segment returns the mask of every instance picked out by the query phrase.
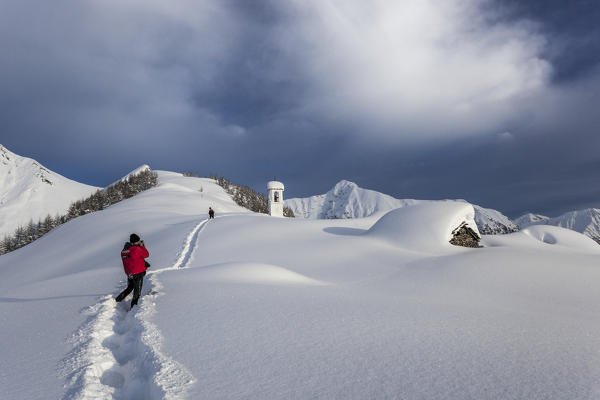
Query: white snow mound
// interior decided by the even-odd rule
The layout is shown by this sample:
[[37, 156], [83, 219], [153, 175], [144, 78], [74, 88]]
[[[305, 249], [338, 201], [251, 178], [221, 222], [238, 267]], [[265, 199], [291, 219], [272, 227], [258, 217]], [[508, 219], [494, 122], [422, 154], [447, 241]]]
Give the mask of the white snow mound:
[[244, 263], [234, 262], [232, 263], [224, 263], [212, 265], [199, 269], [196, 273], [197, 279], [201, 281], [210, 281], [258, 284], [268, 284], [272, 285], [285, 284], [318, 285], [324, 285], [325, 283], [305, 276], [279, 266], [260, 263]]
[[522, 230], [523, 233], [546, 244], [563, 246], [572, 248], [574, 249], [596, 251], [598, 250], [598, 245], [594, 240], [583, 234], [569, 229], [554, 226], [544, 225], [533, 225]]
[[479, 234], [474, 218], [474, 209], [471, 204], [458, 201], [439, 201], [422, 203], [393, 210], [381, 217], [367, 232], [369, 236], [386, 240], [399, 246], [416, 250], [425, 250], [434, 247], [446, 247], [451, 246], [449, 242], [452, 237], [452, 231], [458, 227], [464, 222], [472, 229]]

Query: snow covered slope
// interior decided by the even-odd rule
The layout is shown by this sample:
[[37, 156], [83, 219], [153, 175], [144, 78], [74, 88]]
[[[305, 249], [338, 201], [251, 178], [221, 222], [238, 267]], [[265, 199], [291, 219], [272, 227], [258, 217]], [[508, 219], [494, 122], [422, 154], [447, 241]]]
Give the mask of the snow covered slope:
[[[163, 357], [156, 345], [159, 338], [155, 337], [151, 326], [146, 325], [150, 316], [126, 312], [116, 306], [111, 296], [124, 287], [124, 276], [120, 258], [120, 250], [132, 231], [140, 234], [150, 250], [152, 269], [156, 270], [189, 261], [190, 244], [210, 205], [216, 209], [218, 216], [222, 213], [245, 214], [213, 180], [183, 177], [179, 174], [162, 172], [158, 186], [114, 205], [102, 211], [85, 215], [60, 226], [38, 240], [18, 250], [0, 257], [0, 342], [11, 346], [0, 346], [0, 390], [2, 399], [110, 399], [113, 395], [121, 398], [162, 399], [167, 391], [174, 399], [184, 383], [169, 391], [153, 381], [154, 375], [171, 374], [162, 383], [186, 378], [185, 370]], [[152, 284], [147, 280], [145, 287], [150, 290]], [[154, 296], [147, 296], [149, 303]]]
[[[449, 245], [449, 233], [458, 223], [474, 221], [474, 207], [459, 201], [424, 202], [364, 218], [329, 220], [274, 218], [240, 209], [215, 181], [160, 172], [158, 186], [106, 209], [71, 220], [30, 245], [0, 257], [0, 388], [3, 399], [333, 399], [403, 398], [408, 399], [596, 399], [600, 393], [600, 352], [600, 320], [600, 293], [594, 283], [600, 281], [600, 247], [580, 233], [542, 225], [507, 235], [484, 236], [480, 250]], [[126, 303], [115, 304], [113, 297], [125, 286], [119, 251], [131, 231], [140, 234], [149, 248], [151, 265], [139, 306], [128, 312]], [[207, 221], [208, 206], [216, 209], [216, 219]]]
[[573, 230], [582, 233], [600, 243], [600, 209], [593, 208], [587, 209], [568, 212], [560, 216], [554, 218], [550, 218], [543, 216], [531, 214], [525, 214], [517, 219], [518, 226], [525, 227], [542, 224], [561, 227]]
[[[293, 198], [285, 200], [286, 205], [292, 209], [297, 217], [301, 217], [309, 219], [332, 219], [363, 218], [379, 212], [388, 211], [392, 209], [416, 204], [424, 200], [402, 199], [397, 199], [385, 194], [375, 191], [361, 188], [353, 182], [342, 180], [335, 185], [330, 191], [325, 194], [304, 198]], [[495, 234], [515, 232], [519, 228], [507, 217], [495, 210], [473, 205], [475, 212], [475, 220], [482, 234]]]
[[496, 210], [482, 207], [477, 205], [473, 205], [475, 212], [475, 220], [479, 229], [482, 234], [505, 234], [515, 232], [519, 230], [519, 226], [503, 214]]
[[47, 169], [33, 159], [19, 156], [0, 145], [0, 238], [7, 234], [13, 234], [18, 225], [25, 225], [32, 219], [36, 222], [50, 213], [53, 217], [56, 213], [64, 214], [73, 201], [86, 197], [95, 192], [98, 188], [73, 181]]

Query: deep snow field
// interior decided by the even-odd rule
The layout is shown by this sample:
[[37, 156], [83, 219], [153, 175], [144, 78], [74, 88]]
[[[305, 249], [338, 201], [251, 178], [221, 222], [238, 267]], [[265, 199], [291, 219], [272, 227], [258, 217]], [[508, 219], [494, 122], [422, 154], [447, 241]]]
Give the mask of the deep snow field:
[[[361, 219], [337, 220], [284, 219], [255, 214], [237, 206], [213, 180], [187, 177], [159, 171], [159, 186], [104, 210], [72, 220], [32, 244], [0, 258], [0, 399], [333, 399], [600, 399], [600, 246], [579, 233], [551, 226], [535, 226], [507, 236], [484, 236], [480, 250], [449, 245], [450, 231], [464, 220], [473, 224], [473, 207], [466, 203], [448, 201], [407, 207]], [[152, 265], [146, 278], [140, 306], [128, 312], [128, 300], [118, 304], [112, 299], [126, 286], [119, 252], [132, 231], [146, 240]], [[206, 221], [208, 206], [215, 208], [217, 218]]]

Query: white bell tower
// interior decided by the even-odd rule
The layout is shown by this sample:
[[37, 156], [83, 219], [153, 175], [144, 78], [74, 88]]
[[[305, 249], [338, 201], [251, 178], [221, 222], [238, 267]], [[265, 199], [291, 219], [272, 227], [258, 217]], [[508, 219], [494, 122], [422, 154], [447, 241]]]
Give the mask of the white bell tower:
[[283, 195], [284, 187], [283, 183], [276, 181], [271, 181], [267, 183], [268, 195], [268, 207], [269, 215], [279, 217], [283, 217], [283, 206], [284, 208], [283, 199]]

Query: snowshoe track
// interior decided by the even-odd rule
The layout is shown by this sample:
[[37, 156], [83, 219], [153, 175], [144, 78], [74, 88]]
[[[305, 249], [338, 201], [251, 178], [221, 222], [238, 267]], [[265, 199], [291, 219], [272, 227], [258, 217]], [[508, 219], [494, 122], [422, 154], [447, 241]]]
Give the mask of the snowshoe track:
[[169, 270], [179, 269], [186, 268], [189, 264], [195, 252], [197, 245], [197, 240], [199, 235], [206, 227], [210, 221], [209, 219], [206, 219], [197, 224], [191, 232], [187, 236], [182, 249], [179, 253], [178, 258], [172, 266], [166, 268], [158, 269], [153, 269], [147, 272], [149, 274], [153, 274]]
[[195, 228], [190, 233], [186, 239], [186, 242], [182, 250], [178, 259], [175, 263], [172, 268], [175, 269], [185, 268], [191, 260], [197, 246], [197, 239], [200, 233], [203, 231], [210, 221], [210, 219], [206, 219], [197, 224]]
[[127, 299], [120, 303], [116, 303], [113, 295], [104, 296], [99, 302], [82, 310], [88, 317], [82, 326], [75, 332], [70, 340], [74, 345], [73, 349], [62, 361], [60, 367], [66, 377], [66, 392], [62, 399], [125, 399], [129, 400], [182, 399], [195, 379], [183, 367], [160, 352], [162, 338], [157, 328], [148, 321], [155, 312], [155, 300], [162, 295], [162, 286], [153, 273], [169, 270], [184, 268], [188, 265], [195, 251], [198, 236], [208, 223], [209, 219], [199, 222], [188, 235], [176, 261], [171, 267], [150, 271], [145, 280], [143, 292], [139, 305], [128, 311], [130, 303]]

